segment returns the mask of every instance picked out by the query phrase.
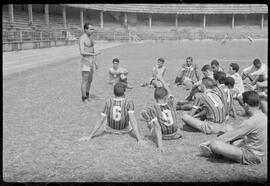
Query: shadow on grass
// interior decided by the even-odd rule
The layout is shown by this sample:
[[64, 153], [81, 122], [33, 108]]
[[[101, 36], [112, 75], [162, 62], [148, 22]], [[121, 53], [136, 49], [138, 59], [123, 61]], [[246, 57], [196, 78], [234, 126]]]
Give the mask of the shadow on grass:
[[236, 164], [236, 162], [230, 160], [225, 158], [222, 156], [208, 157], [202, 155], [202, 154], [198, 154], [195, 156], [200, 157], [202, 157], [208, 159], [206, 160], [212, 163], [216, 163], [227, 164]]
[[182, 130], [188, 132], [193, 132], [198, 133], [201, 132], [185, 124], [183, 124]]

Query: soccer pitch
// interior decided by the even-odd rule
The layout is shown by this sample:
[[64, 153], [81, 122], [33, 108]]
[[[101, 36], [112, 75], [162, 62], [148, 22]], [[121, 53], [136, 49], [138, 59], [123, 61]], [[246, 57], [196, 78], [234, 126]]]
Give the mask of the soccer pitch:
[[[201, 156], [198, 146], [201, 142], [214, 138], [216, 135], [207, 135], [189, 130], [184, 127], [181, 118], [182, 113], [178, 112], [179, 125], [182, 129], [183, 138], [179, 140], [163, 141], [165, 152], [158, 152], [155, 144], [145, 123], [140, 120], [139, 113], [144, 107], [154, 101], [152, 88], [140, 87], [141, 83], [150, 80], [152, 67], [156, 65], [158, 57], [164, 57], [167, 70], [164, 78], [172, 85], [178, 70], [185, 61], [186, 57], [191, 56], [201, 69], [204, 64], [209, 63], [213, 59], [217, 59], [226, 72], [231, 62], [237, 62], [240, 66], [240, 73], [246, 67], [250, 65], [255, 58], [259, 58], [267, 64], [267, 41], [257, 41], [251, 42], [247, 41], [228, 41], [224, 46], [216, 41], [199, 41], [151, 42], [135, 44], [127, 44], [104, 50], [101, 55], [97, 57], [99, 68], [95, 73], [90, 93], [98, 96], [88, 104], [82, 104], [81, 99], [80, 85], [81, 81], [80, 64], [79, 66], [80, 56], [58, 63], [48, 65], [9, 75], [3, 78], [3, 181], [14, 182], [20, 181], [29, 182], [67, 182], [152, 181], [158, 182], [173, 181], [185, 182], [212, 181], [267, 181], [267, 159], [261, 165], [247, 166], [221, 159], [207, 158]], [[136, 139], [128, 135], [115, 135], [107, 134], [96, 137], [91, 141], [81, 142], [77, 140], [83, 136], [88, 135], [99, 119], [106, 100], [113, 95], [112, 86], [107, 84], [108, 78], [108, 68], [112, 66], [112, 60], [117, 56], [120, 60], [120, 65], [129, 70], [128, 81], [135, 88], [126, 91], [126, 96], [134, 100], [135, 106], [135, 114], [137, 118], [140, 133], [147, 142], [147, 147], [138, 145]], [[183, 99], [188, 94], [181, 87], [171, 89], [177, 99]], [[235, 121], [236, 126], [240, 121]]]

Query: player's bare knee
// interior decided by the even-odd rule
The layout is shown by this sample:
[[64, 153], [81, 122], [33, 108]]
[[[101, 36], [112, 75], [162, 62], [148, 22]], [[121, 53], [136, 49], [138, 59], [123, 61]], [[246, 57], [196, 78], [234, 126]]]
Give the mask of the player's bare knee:
[[186, 122], [188, 121], [191, 116], [186, 113], [184, 113], [182, 117], [182, 120]]
[[210, 143], [210, 147], [212, 151], [219, 151], [219, 149], [222, 149], [222, 142], [219, 140], [215, 140]]

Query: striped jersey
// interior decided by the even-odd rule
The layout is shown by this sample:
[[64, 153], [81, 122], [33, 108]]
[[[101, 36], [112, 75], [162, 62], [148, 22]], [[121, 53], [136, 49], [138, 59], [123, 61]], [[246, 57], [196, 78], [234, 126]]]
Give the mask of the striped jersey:
[[129, 124], [129, 117], [128, 113], [130, 112], [134, 112], [134, 105], [133, 101], [125, 98], [114, 97], [116, 98], [111, 98], [107, 101], [106, 102], [102, 115], [103, 115], [107, 116], [107, 123], [109, 127], [113, 129], [120, 130], [125, 129]]
[[234, 105], [233, 101], [233, 98], [235, 94], [235, 91], [232, 89], [230, 89], [226, 87], [224, 87], [224, 91], [226, 92], [227, 96], [227, 113], [228, 115], [233, 108], [233, 103]]
[[204, 92], [195, 94], [194, 106], [200, 108], [204, 109], [206, 112], [206, 116], [207, 120], [217, 123], [223, 123], [225, 120], [225, 113], [226, 111], [220, 97], [219, 97], [215, 91], [211, 90], [207, 90]]
[[160, 125], [161, 129], [162, 135], [171, 135], [176, 133], [178, 128], [177, 122], [176, 111], [174, 103], [171, 99], [168, 103], [162, 104], [158, 104], [156, 103], [152, 106], [147, 109], [147, 112], [151, 120], [157, 120]]
[[224, 106], [226, 113], [226, 115], [228, 115], [229, 109], [228, 103], [229, 104], [228, 100], [230, 100], [230, 92], [226, 92], [225, 89], [225, 85], [223, 84], [221, 84], [217, 86], [213, 89], [218, 95], [218, 97], [219, 95]]
[[181, 70], [183, 73], [184, 77], [186, 77], [192, 80], [193, 80], [193, 78], [196, 70], [197, 72], [198, 70], [197, 64], [193, 63], [189, 66], [185, 63], [184, 65], [183, 63]]

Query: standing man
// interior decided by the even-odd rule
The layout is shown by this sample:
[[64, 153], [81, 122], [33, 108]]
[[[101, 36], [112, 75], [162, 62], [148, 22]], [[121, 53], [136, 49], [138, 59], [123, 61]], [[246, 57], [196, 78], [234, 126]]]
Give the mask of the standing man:
[[82, 100], [85, 104], [89, 102], [89, 93], [92, 80], [93, 79], [94, 67], [95, 65], [96, 70], [98, 69], [98, 65], [96, 64], [95, 57], [97, 55], [101, 53], [99, 52], [95, 53], [94, 50], [94, 43], [91, 36], [94, 32], [95, 31], [93, 26], [89, 23], [85, 23], [84, 26], [84, 32], [80, 38], [79, 39], [79, 46], [81, 57], [82, 55], [81, 62], [82, 79], [81, 90], [82, 96]]

